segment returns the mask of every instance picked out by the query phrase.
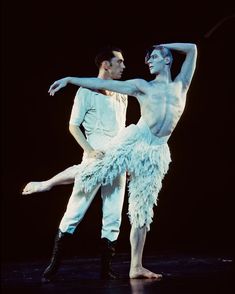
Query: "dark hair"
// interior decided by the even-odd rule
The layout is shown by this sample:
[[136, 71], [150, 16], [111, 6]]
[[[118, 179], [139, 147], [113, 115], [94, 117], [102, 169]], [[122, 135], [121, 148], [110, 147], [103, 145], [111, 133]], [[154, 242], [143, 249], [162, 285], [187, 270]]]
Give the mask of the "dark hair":
[[109, 47], [102, 48], [96, 56], [95, 59], [95, 63], [98, 68], [100, 68], [101, 65], [103, 61], [111, 61], [112, 58], [115, 57], [113, 53], [113, 51], [116, 51], [122, 53], [122, 51], [121, 49], [116, 47], [108, 46]]
[[173, 57], [171, 51], [167, 48], [161, 45], [154, 45], [148, 49], [146, 53], [145, 60], [145, 64], [149, 60], [151, 53], [155, 50], [161, 51], [160, 52], [163, 58], [168, 57], [170, 58], [170, 62], [169, 66], [171, 67], [173, 61]]

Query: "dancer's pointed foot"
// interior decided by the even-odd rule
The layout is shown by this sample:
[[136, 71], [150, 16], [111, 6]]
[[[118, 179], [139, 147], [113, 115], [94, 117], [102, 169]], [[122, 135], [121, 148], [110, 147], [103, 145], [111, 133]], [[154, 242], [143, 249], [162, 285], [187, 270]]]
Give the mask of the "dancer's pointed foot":
[[138, 267], [138, 268], [131, 269], [130, 272], [129, 277], [132, 279], [154, 279], [159, 281], [163, 278], [162, 274], [157, 274], [149, 270], [142, 267]]
[[25, 187], [22, 192], [22, 195], [27, 195], [40, 192], [44, 192], [50, 190], [51, 188], [51, 187], [48, 183], [47, 181], [42, 181], [40, 182], [29, 182]]

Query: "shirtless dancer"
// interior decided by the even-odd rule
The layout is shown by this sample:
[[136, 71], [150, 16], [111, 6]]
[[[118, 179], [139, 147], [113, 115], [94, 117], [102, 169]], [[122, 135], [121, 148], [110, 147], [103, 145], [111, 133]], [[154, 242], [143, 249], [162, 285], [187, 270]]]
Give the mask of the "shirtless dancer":
[[[129, 184], [129, 215], [132, 226], [130, 235], [131, 249], [131, 255], [130, 278], [160, 278], [162, 275], [155, 274], [146, 269], [142, 265], [143, 250], [147, 231], [149, 230], [153, 215], [153, 206], [157, 201], [157, 197], [170, 162], [170, 154], [167, 142], [178, 122], [185, 108], [186, 96], [196, 67], [197, 49], [196, 44], [184, 43], [154, 45], [149, 51], [146, 57], [146, 62], [149, 67], [150, 73], [155, 75], [155, 79], [149, 82], [141, 79], [122, 81], [107, 81], [96, 78], [76, 78], [68, 77], [57, 81], [49, 88], [50, 96], [69, 83], [91, 89], [103, 89], [136, 97], [140, 105], [141, 117], [137, 125], [131, 125], [122, 131], [104, 147], [104, 157], [96, 160], [84, 160], [77, 170], [75, 184], [79, 186], [81, 190], [89, 191], [99, 183], [107, 184], [112, 182], [116, 175], [127, 170], [131, 173], [131, 180]], [[172, 81], [170, 68], [172, 60], [171, 50], [176, 50], [186, 55], [178, 76]], [[34, 193], [28, 187], [23, 194]]]

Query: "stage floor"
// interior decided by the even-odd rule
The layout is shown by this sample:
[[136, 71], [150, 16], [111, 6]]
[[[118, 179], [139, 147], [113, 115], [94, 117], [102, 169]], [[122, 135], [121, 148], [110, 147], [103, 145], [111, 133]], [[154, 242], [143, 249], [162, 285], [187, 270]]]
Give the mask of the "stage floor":
[[40, 293], [54, 293], [59, 294], [88, 293], [123, 294], [127, 293], [138, 294], [145, 293], [172, 294], [176, 293], [185, 294], [219, 293], [223, 294], [234, 293], [232, 286], [233, 281], [232, 272], [234, 264], [231, 257], [227, 256], [211, 256], [188, 254], [189, 255], [167, 253], [148, 255], [144, 256], [144, 266], [149, 269], [158, 273], [162, 273], [164, 277], [162, 281], [129, 279], [128, 275], [130, 256], [127, 254], [120, 254], [115, 257], [113, 264], [113, 269], [118, 272], [124, 277], [119, 280], [107, 281], [99, 279], [99, 257], [77, 257], [65, 259], [61, 267], [56, 280], [52, 283], [42, 285], [40, 281], [41, 275], [47, 264], [48, 260], [3, 263], [1, 276], [2, 284], [2, 294], [9, 293], [22, 293], [26, 294], [31, 293], [35, 294]]

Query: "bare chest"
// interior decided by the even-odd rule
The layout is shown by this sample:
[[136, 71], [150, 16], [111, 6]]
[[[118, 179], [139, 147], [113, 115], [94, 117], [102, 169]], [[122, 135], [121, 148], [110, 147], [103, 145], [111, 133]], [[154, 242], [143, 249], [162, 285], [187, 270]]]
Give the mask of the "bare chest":
[[150, 92], [146, 98], [142, 103], [141, 108], [141, 113], [143, 117], [155, 134], [156, 133], [161, 132], [165, 134], [170, 134], [175, 127], [183, 112], [185, 105], [186, 98], [180, 90], [176, 87], [168, 87], [167, 89], [163, 87], [160, 87], [154, 91]]

